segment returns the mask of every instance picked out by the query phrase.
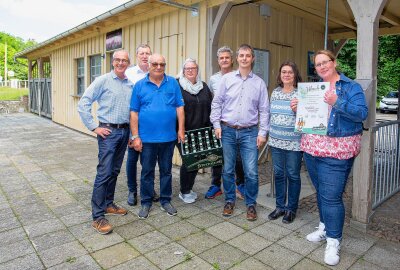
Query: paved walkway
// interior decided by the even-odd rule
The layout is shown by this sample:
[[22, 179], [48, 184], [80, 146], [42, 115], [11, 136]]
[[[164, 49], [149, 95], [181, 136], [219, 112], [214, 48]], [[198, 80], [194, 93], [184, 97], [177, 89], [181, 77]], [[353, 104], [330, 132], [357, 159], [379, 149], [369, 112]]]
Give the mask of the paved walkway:
[[[305, 240], [305, 235], [313, 230], [318, 221], [318, 216], [301, 209], [294, 224], [286, 225], [279, 221], [269, 221], [264, 218], [272, 209], [259, 205], [259, 219], [255, 222], [248, 222], [245, 218], [245, 205], [240, 201], [233, 217], [224, 219], [221, 214], [223, 203], [222, 196], [216, 200], [202, 199], [210, 177], [206, 174], [200, 176], [194, 188], [199, 194], [199, 201], [191, 205], [184, 205], [177, 197], [178, 169], [174, 168], [174, 204], [178, 210], [177, 217], [169, 217], [155, 205], [148, 219], [143, 221], [137, 218], [138, 207], [128, 207], [130, 213], [123, 217], [109, 217], [115, 228], [112, 234], [104, 236], [98, 234], [90, 227], [90, 198], [97, 160], [97, 145], [94, 138], [60, 126], [46, 119], [29, 114], [0, 115], [0, 269], [191, 269], [327, 269], [323, 262], [324, 245], [310, 243]], [[345, 227], [340, 264], [333, 269], [398, 269], [400, 262], [400, 244], [386, 241]], [[117, 183], [116, 202], [125, 207], [127, 191], [124, 168]]]

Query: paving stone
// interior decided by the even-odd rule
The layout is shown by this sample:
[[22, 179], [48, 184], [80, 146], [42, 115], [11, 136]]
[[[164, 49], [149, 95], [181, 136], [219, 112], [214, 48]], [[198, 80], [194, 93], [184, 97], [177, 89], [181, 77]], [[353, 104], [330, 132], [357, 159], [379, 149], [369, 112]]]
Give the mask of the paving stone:
[[195, 256], [191, 254], [185, 254], [183, 262], [169, 269], [174, 270], [185, 270], [189, 269], [204, 270], [208, 270], [212, 269], [212, 266], [208, 263], [199, 257]]
[[240, 235], [228, 241], [228, 245], [229, 244], [237, 248], [250, 255], [253, 255], [257, 253], [272, 244], [273, 243], [251, 232], [247, 232], [245, 233]]
[[61, 263], [76, 260], [76, 257], [79, 257], [86, 254], [87, 252], [81, 244], [80, 245], [78, 241], [75, 241], [68, 243], [52, 248], [39, 252], [41, 258], [46, 267], [50, 267]]
[[17, 242], [11, 243], [7, 245], [1, 245], [0, 248], [0, 263], [6, 262], [13, 259], [29, 254], [34, 252], [34, 249], [31, 244], [28, 240], [24, 239], [24, 240]]
[[228, 220], [234, 218], [235, 216], [244, 215], [242, 214], [246, 213], [246, 209], [244, 205], [240, 204], [240, 201], [236, 201], [235, 209], [234, 210], [233, 215], [229, 217], [225, 217], [222, 215], [224, 206], [223, 204], [222, 206], [217, 208], [213, 208], [208, 210], [207, 211], [217, 216], [219, 216], [225, 220]]
[[69, 227], [86, 222], [91, 219], [92, 213], [91, 215], [91, 211], [84, 209], [86, 210], [78, 211], [69, 215], [62, 216], [60, 219], [67, 227]]
[[204, 210], [199, 208], [200, 207], [195, 206], [196, 203], [192, 204], [186, 204], [179, 208], [179, 215], [182, 219], [186, 219], [190, 217], [198, 214], [204, 212]]
[[292, 267], [303, 258], [301, 255], [287, 249], [277, 244], [273, 244], [260, 252], [254, 256], [257, 259], [269, 266], [275, 269], [289, 269]]
[[108, 215], [106, 215], [106, 217], [112, 225], [114, 227], [122, 226], [123, 225], [129, 223], [133, 221], [138, 220], [138, 217], [129, 212], [128, 213], [128, 214], [124, 216]]
[[179, 212], [177, 216], [169, 216], [164, 212], [163, 212], [156, 214], [152, 214], [152, 212], [151, 210], [149, 217], [145, 220], [143, 221], [157, 228], [159, 228], [172, 224], [181, 220], [180, 216], [179, 218]]
[[173, 224], [164, 227], [160, 229], [160, 233], [161, 232], [172, 240], [175, 241], [179, 240], [191, 234], [193, 234], [200, 231], [200, 229], [198, 228], [186, 221], [180, 221]]
[[[314, 221], [316, 217], [315, 216], [315, 215], [299, 210], [294, 221], [292, 223], [286, 224], [282, 222], [282, 218], [281, 218], [271, 221], [270, 222], [278, 226], [286, 228], [293, 231], [309, 223]], [[318, 225], [318, 222], [315, 223]]]
[[102, 269], [95, 261], [92, 257], [88, 255], [86, 255], [76, 258], [72, 258], [68, 260], [68, 261], [50, 268], [48, 269], [55, 270], [100, 270]]
[[31, 238], [33, 238], [44, 234], [53, 232], [65, 229], [65, 227], [62, 222], [61, 222], [57, 219], [51, 219], [45, 221], [25, 226], [24, 227], [28, 236]]
[[98, 233], [92, 234], [84, 237], [78, 240], [82, 243], [82, 244], [89, 252], [93, 252], [122, 242], [125, 240], [119, 235], [115, 232], [106, 235], [102, 235]]
[[376, 237], [366, 237], [366, 235], [354, 229], [348, 228], [346, 228], [344, 233], [343, 236], [341, 244], [341, 251], [352, 253], [359, 255], [363, 254], [372, 247], [374, 243], [378, 240]]
[[302, 235], [300, 231], [295, 231], [283, 238], [278, 241], [279, 244], [284, 247], [302, 255], [305, 256], [309, 254], [323, 244], [323, 242], [317, 243], [315, 243], [307, 241], [303, 234]]
[[76, 200], [69, 194], [64, 190], [62, 191], [57, 191], [52, 191], [45, 193], [40, 194], [40, 196], [47, 204], [52, 206], [53, 207], [61, 206], [64, 205], [75, 202]]
[[20, 227], [18, 228], [17, 228], [2, 232], [0, 232], [0, 241], [1, 245], [6, 245], [24, 240], [26, 237], [25, 231]]
[[171, 242], [171, 240], [167, 237], [161, 233], [157, 231], [153, 231], [140, 236], [139, 236], [128, 241], [129, 245], [130, 244], [141, 253], [143, 254], [160, 247], [165, 245]]
[[205, 200], [201, 200], [195, 203], [195, 206], [202, 210], [209, 210], [217, 208], [221, 208], [222, 209], [224, 205], [224, 203], [218, 200], [214, 199], [207, 199]]
[[383, 267], [378, 265], [373, 264], [367, 261], [364, 258], [360, 258], [360, 259], [348, 269], [353, 270], [379, 270], [383, 269]]
[[146, 223], [140, 220], [136, 220], [134, 221], [115, 228], [114, 227], [114, 232], [116, 232], [122, 237], [127, 240], [131, 239], [140, 235], [142, 235], [151, 231], [155, 229], [154, 228]]
[[201, 232], [190, 235], [177, 242], [195, 254], [198, 254], [203, 252], [212, 247], [219, 245], [219, 244], [223, 242], [213, 236], [203, 231], [201, 231]]
[[70, 227], [68, 229], [74, 236], [76, 238], [81, 240], [82, 239], [86, 237], [98, 234], [97, 231], [94, 230], [92, 226], [92, 221], [90, 221]]
[[254, 221], [248, 221], [246, 218], [246, 213], [244, 212], [236, 216], [232, 217], [228, 219], [229, 221], [230, 222], [238, 226], [247, 231], [254, 228], [259, 226], [267, 222], [260, 214], [260, 211], [261, 207], [258, 207], [258, 219]]
[[290, 269], [297, 270], [301, 270], [305, 269], [310, 270], [325, 270], [330, 269], [322, 265], [307, 258], [304, 258], [294, 266]]
[[223, 222], [215, 225], [207, 229], [206, 228], [206, 232], [223, 241], [227, 241], [245, 232], [243, 229], [229, 222]]
[[224, 221], [224, 219], [220, 217], [218, 217], [207, 212], [204, 212], [197, 215], [191, 217], [187, 219], [188, 222], [201, 229], [205, 229], [214, 225], [220, 223]]
[[36, 250], [40, 252], [44, 250], [48, 249], [68, 243], [76, 239], [73, 236], [69, 231], [65, 230], [60, 230], [53, 232], [49, 233], [36, 237], [31, 240]]
[[152, 262], [162, 269], [168, 269], [186, 260], [187, 256], [189, 256], [190, 252], [182, 246], [176, 243], [170, 243], [170, 244], [160, 247], [146, 254], [146, 257]]
[[231, 267], [248, 258], [248, 255], [247, 255], [238, 249], [230, 245], [223, 243], [210, 249], [198, 255], [200, 257], [212, 265], [216, 269], [227, 269]]
[[274, 242], [284, 237], [292, 232], [292, 231], [285, 228], [279, 226], [270, 222], [267, 222], [255, 228], [250, 230], [250, 231], [259, 235], [272, 242]]
[[352, 253], [347, 252], [343, 250], [340, 251], [340, 260], [339, 264], [333, 267], [324, 264], [324, 254], [326, 245], [324, 242], [324, 244], [315, 250], [306, 257], [320, 264], [333, 269], [347, 269], [357, 261], [360, 257], [359, 255], [356, 255]]
[[160, 269], [153, 264], [147, 259], [143, 256], [140, 256], [126, 262], [110, 269], [115, 270], [130, 270], [134, 269], [147, 270], [156, 270]]
[[365, 260], [379, 266], [388, 268], [389, 269], [397, 269], [400, 264], [400, 246], [397, 244], [383, 240], [379, 240], [373, 247], [368, 250], [364, 256]]
[[31, 253], [31, 254], [26, 255], [7, 262], [5, 263], [0, 264], [0, 270], [38, 270], [45, 269], [39, 258], [35, 253]]
[[120, 243], [95, 252], [92, 255], [95, 260], [104, 268], [107, 269], [125, 262], [134, 258], [140, 255], [139, 252], [126, 243]]
[[270, 267], [257, 260], [252, 257], [250, 257], [245, 260], [234, 265], [230, 270], [272, 270], [274, 269]]
[[50, 207], [55, 214], [59, 217], [61, 217], [71, 215], [77, 212], [82, 212], [90, 210], [91, 208], [90, 209], [84, 206], [80, 203], [76, 201], [60, 206], [54, 206], [50, 205]]

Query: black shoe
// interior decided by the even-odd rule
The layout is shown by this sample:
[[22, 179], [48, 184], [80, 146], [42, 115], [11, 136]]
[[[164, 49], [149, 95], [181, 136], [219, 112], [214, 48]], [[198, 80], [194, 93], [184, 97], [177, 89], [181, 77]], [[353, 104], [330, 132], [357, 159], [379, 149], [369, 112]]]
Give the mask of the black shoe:
[[137, 193], [135, 192], [130, 192], [128, 193], [128, 197], [127, 201], [128, 205], [132, 206], [136, 206], [137, 204]]
[[285, 211], [277, 208], [275, 210], [268, 215], [268, 219], [270, 220], [274, 220], [280, 217], [281, 216], [285, 215]]
[[284, 216], [282, 220], [283, 223], [288, 224], [293, 222], [296, 216], [296, 214], [290, 211], [287, 211]]
[[153, 198], [152, 202], [153, 200], [153, 202], [157, 202], [161, 199], [160, 198], [156, 192], [157, 191], [154, 191]]

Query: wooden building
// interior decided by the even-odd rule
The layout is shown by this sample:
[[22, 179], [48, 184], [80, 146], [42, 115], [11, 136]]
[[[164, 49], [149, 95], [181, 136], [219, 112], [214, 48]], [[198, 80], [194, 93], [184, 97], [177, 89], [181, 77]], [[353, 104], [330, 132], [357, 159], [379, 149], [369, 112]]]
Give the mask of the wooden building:
[[[135, 64], [135, 47], [141, 43], [149, 44], [154, 52], [160, 53], [166, 57], [168, 74], [174, 75], [178, 73], [184, 60], [188, 57], [198, 59], [204, 82], [217, 70], [216, 49], [226, 44], [234, 50], [242, 43], [247, 43], [256, 48], [260, 72], [267, 83], [270, 92], [275, 86], [275, 81], [280, 63], [287, 59], [292, 59], [298, 64], [303, 78], [314, 79], [310, 56], [317, 50], [326, 46], [337, 53], [348, 38], [358, 38], [358, 53], [357, 78], [361, 80], [370, 104], [370, 111], [374, 112], [376, 97], [377, 34], [400, 34], [400, 0], [331, 0], [327, 10], [328, 0], [263, 0], [259, 1], [189, 0], [152, 0], [146, 1], [132, 0], [35, 46], [18, 53], [17, 58], [25, 58], [29, 59], [30, 101], [31, 111], [49, 117], [55, 122], [83, 132], [89, 133], [80, 121], [77, 109], [77, 104], [83, 91], [97, 76], [111, 70], [112, 40], [121, 42], [121, 47], [129, 51]], [[370, 193], [368, 184], [355, 190], [356, 199], [368, 205], [360, 204], [353, 216], [356, 222], [367, 223], [370, 212], [368, 204]], [[370, 153], [373, 142], [368, 134], [363, 136], [364, 151], [360, 158], [366, 164], [371, 165]], [[355, 179], [371, 178], [369, 174], [356, 165], [355, 172]], [[365, 124], [367, 128], [375, 122], [375, 116], [373, 112]], [[334, 46], [333, 40], [340, 41]], [[106, 43], [110, 45], [108, 50]]]

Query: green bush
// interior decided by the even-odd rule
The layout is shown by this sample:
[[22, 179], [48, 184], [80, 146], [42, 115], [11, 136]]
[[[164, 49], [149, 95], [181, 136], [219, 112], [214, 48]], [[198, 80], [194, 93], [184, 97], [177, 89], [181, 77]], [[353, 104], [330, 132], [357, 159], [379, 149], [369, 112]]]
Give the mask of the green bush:
[[27, 88], [20, 88], [20, 89], [5, 87], [0, 87], [0, 100], [20, 100], [21, 97], [25, 95], [28, 95], [29, 91]]

